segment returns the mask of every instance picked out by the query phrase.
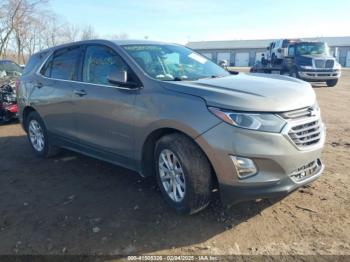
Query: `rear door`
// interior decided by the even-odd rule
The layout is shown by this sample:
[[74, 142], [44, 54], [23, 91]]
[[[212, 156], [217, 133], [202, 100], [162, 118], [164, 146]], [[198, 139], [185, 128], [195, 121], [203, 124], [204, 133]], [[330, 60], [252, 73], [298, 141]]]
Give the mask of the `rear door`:
[[78, 75], [78, 67], [82, 49], [78, 46], [73, 46], [57, 50], [52, 54], [41, 69], [40, 71], [40, 75], [35, 81], [36, 90], [33, 93], [31, 100], [43, 118], [48, 129], [52, 133], [60, 137], [75, 140], [77, 139], [75, 118], [74, 113], [74, 97], [72, 96], [73, 84], [77, 79]]
[[132, 156], [133, 142], [133, 129], [135, 116], [133, 107], [135, 98], [139, 91], [138, 89], [131, 89], [111, 84], [108, 80], [109, 73], [116, 70], [124, 70], [128, 71], [128, 78], [130, 81], [137, 82], [136, 77], [119, 55], [111, 48], [107, 46], [98, 44], [99, 45], [86, 45], [83, 57], [81, 80], [82, 84], [80, 88], [73, 90], [76, 97], [75, 105], [76, 119], [78, 127], [79, 137], [83, 151], [87, 151], [91, 150], [92, 154], [98, 153], [100, 157], [111, 160], [115, 162], [123, 163]]

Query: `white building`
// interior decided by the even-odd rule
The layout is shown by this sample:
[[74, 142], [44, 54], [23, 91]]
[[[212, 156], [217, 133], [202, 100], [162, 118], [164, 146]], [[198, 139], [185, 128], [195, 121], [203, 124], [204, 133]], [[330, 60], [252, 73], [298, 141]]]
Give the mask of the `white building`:
[[[189, 42], [187, 46], [201, 53], [216, 62], [223, 60], [227, 60], [231, 66], [252, 66], [255, 62], [257, 60], [261, 58], [261, 54], [265, 52], [267, 47], [274, 39], [264, 39], [262, 40], [244, 40], [222, 41], [211, 41]], [[327, 42], [331, 49], [332, 54], [338, 48], [337, 58], [340, 64], [345, 67], [350, 67], [350, 36], [346, 36], [344, 37], [329, 37], [307, 38], [301, 38], [302, 40], [309, 41], [322, 41]]]

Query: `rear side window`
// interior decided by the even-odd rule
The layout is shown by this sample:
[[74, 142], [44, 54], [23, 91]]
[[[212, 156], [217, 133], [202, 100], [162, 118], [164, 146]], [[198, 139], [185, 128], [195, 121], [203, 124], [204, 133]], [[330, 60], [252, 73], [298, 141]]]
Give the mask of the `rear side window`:
[[53, 55], [46, 63], [42, 69], [41, 74], [47, 77], [56, 79], [69, 80], [77, 80], [78, 74], [78, 66], [81, 50], [79, 46], [72, 47], [63, 49], [55, 51]]

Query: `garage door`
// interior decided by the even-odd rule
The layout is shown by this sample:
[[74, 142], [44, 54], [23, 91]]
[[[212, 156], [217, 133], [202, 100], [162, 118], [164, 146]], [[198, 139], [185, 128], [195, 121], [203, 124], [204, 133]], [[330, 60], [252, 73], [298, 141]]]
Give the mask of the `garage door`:
[[230, 64], [230, 53], [218, 53], [217, 56], [217, 63], [219, 63], [221, 61], [226, 60], [229, 66]]
[[235, 66], [241, 67], [245, 67], [249, 66], [249, 53], [236, 53], [235, 58]]
[[346, 63], [346, 67], [350, 67], [350, 51], [347, 51]]
[[212, 59], [212, 54], [210, 53], [201, 53], [202, 55], [210, 59], [211, 61]]

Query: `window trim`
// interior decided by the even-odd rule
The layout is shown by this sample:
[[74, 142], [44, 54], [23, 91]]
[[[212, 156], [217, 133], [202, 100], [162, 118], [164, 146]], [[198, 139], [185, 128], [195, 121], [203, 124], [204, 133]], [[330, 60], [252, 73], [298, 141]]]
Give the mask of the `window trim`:
[[[73, 45], [71, 46], [65, 47], [56, 49], [51, 51], [47, 57], [38, 69], [37, 74], [47, 79], [59, 80], [66, 81], [76, 82], [75, 80], [71, 80], [55, 78], [51, 77], [51, 73], [53, 72], [50, 72], [50, 77], [47, 77], [41, 73], [41, 72], [43, 68], [49, 60], [53, 60], [55, 55], [58, 51], [61, 51], [66, 49], [68, 50], [74, 48], [80, 48], [81, 50], [79, 51], [82, 51], [81, 46], [79, 45]], [[80, 56], [79, 56], [76, 63], [76, 66], [79, 66], [81, 58]], [[79, 71], [78, 73], [79, 67], [76, 73], [77, 78], [79, 78]]]
[[[143, 84], [137, 75], [131, 67], [125, 61], [120, 55], [118, 52], [117, 52], [112, 48], [110, 46], [98, 43], [89, 43], [85, 44], [78, 45], [82, 50], [80, 59], [78, 61], [78, 80], [70, 80], [60, 79], [49, 77], [44, 76], [41, 72], [42, 68], [44, 67], [48, 60], [50, 60], [53, 56], [55, 52], [64, 49], [72, 47], [74, 47], [74, 45], [62, 48], [55, 49], [50, 51], [36, 72], [36, 75], [41, 77], [45, 79], [65, 82], [72, 83], [78, 83], [88, 85], [99, 86], [118, 89], [125, 90], [138, 90], [143, 89]], [[127, 65], [137, 78], [138, 81], [140, 85], [139, 87], [135, 88], [124, 87], [115, 85], [108, 85], [83, 82], [82, 79], [83, 62], [85, 58], [85, 51], [87, 46], [89, 46], [90, 45], [94, 46], [98, 45], [110, 48], [111, 49], [121, 58], [123, 62]]]

